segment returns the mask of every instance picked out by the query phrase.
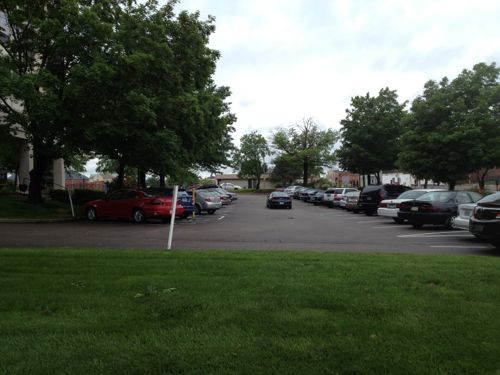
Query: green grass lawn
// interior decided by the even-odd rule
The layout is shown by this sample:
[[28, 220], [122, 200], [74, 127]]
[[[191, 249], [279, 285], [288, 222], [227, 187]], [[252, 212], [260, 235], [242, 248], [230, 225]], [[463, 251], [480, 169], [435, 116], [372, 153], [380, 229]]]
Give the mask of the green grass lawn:
[[[0, 218], [5, 219], [50, 219], [71, 218], [71, 209], [69, 204], [62, 203], [55, 201], [47, 201], [41, 204], [33, 204], [27, 201], [27, 195], [15, 194], [0, 194]], [[78, 214], [77, 207], [75, 207], [75, 214]]]
[[500, 259], [491, 257], [427, 256], [406, 255], [263, 252], [186, 252], [50, 250], [25, 250], [2, 249], [0, 255], [0, 374], [155, 374], [159, 373], [234, 374], [500, 374]]

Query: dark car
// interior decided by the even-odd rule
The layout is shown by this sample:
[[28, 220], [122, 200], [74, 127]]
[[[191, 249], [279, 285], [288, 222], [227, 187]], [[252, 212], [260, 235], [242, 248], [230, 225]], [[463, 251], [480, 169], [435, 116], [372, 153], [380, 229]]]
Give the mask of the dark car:
[[386, 184], [381, 185], [370, 185], [363, 187], [360, 193], [358, 201], [358, 205], [359, 211], [363, 211], [367, 215], [371, 215], [377, 212], [378, 207], [381, 201], [387, 199], [393, 199], [398, 197], [402, 193], [412, 189], [408, 187], [403, 185]]
[[267, 197], [266, 206], [268, 208], [286, 208], [291, 209], [292, 207], [292, 200], [288, 193], [280, 191], [274, 191]]
[[[171, 217], [172, 205], [172, 197], [154, 196], [143, 191], [124, 189], [122, 190], [117, 190], [109, 194], [104, 199], [94, 200], [86, 203], [81, 207], [82, 212], [88, 220], [93, 221], [100, 218], [118, 218], [131, 219], [137, 223], [141, 223], [148, 219], [160, 219], [165, 222]], [[175, 210], [175, 216], [182, 217], [185, 212], [181, 204], [177, 202]]]
[[[183, 218], [187, 218], [191, 216], [195, 210], [195, 206], [192, 199], [191, 194], [188, 194], [184, 189], [178, 191], [178, 203], [180, 203], [184, 209]], [[168, 197], [172, 197], [173, 193], [173, 188], [148, 188], [144, 191], [151, 195], [161, 196]]]
[[300, 192], [300, 198], [298, 199], [305, 201], [303, 202], [308, 202], [312, 199], [311, 198], [319, 189], [310, 188]]
[[419, 228], [426, 224], [441, 225], [451, 230], [453, 220], [458, 214], [458, 205], [465, 203], [474, 203], [481, 199], [481, 195], [475, 192], [467, 191], [433, 191], [425, 194], [414, 200], [401, 203], [398, 215], [399, 219], [405, 219], [416, 228]]
[[314, 204], [315, 205], [319, 205], [323, 204], [323, 199], [325, 192], [325, 190], [319, 190], [310, 197], [309, 202]]
[[487, 196], [478, 201], [477, 205], [474, 209], [469, 221], [469, 231], [477, 237], [488, 241], [500, 249], [500, 192], [498, 192]]
[[293, 198], [296, 199], [300, 199], [300, 193], [308, 189], [309, 188], [304, 187], [300, 187], [296, 189], [295, 189], [293, 193]]

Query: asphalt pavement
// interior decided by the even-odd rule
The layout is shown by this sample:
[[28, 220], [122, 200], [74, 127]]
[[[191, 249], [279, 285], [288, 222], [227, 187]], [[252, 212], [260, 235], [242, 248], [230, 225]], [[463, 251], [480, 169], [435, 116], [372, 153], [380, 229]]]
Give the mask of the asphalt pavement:
[[[449, 230], [432, 226], [416, 229], [408, 225], [400, 225], [387, 218], [350, 213], [340, 209], [317, 206], [294, 200], [292, 209], [266, 209], [264, 195], [241, 195], [237, 201], [211, 215], [203, 214], [193, 220], [179, 220], [175, 223], [172, 250], [197, 250], [208, 249], [231, 250], [269, 250], [355, 252], [389, 252], [423, 254], [461, 254], [499, 256], [500, 252], [488, 243], [479, 241], [466, 231]], [[158, 222], [139, 224], [123, 221], [101, 221], [95, 222], [77, 221], [53, 223], [0, 223], [0, 247], [23, 248], [93, 248], [110, 249], [117, 248], [166, 250], [169, 225]]]

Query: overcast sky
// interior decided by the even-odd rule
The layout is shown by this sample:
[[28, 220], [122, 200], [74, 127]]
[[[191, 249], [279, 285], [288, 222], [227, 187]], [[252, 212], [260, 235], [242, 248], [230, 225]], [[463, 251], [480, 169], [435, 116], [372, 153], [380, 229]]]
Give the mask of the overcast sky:
[[464, 68], [470, 69], [478, 62], [500, 62], [500, 1], [496, 0], [433, 0], [185, 0], [180, 0], [177, 10], [200, 11], [202, 20], [213, 14], [216, 18], [216, 30], [209, 45], [221, 53], [215, 78], [216, 84], [230, 86], [232, 93], [230, 99], [232, 111], [238, 118], [234, 140], [237, 145], [241, 136], [255, 129], [268, 138], [273, 128], [291, 125], [311, 116], [321, 127], [338, 129], [353, 96], [367, 94], [376, 95], [381, 88], [387, 87], [398, 92], [400, 101], [411, 100], [421, 93], [424, 84], [428, 79], [440, 80], [444, 75], [454, 79]]
[[270, 129], [299, 122], [303, 117], [312, 117], [323, 127], [339, 128], [339, 121], [344, 117], [352, 96], [369, 93], [376, 95], [384, 86], [397, 91], [401, 101], [410, 100], [421, 93], [424, 84], [428, 79], [453, 78], [464, 68], [471, 69], [476, 62], [498, 62], [500, 58], [500, 1], [473, 0], [467, 1], [379, 0], [181, 0], [177, 8], [200, 12], [203, 20], [210, 14], [216, 17], [216, 29], [209, 46], [222, 52], [215, 78], [217, 85], [228, 85], [232, 91], [232, 110], [237, 116], [235, 140], [251, 130], [260, 130], [267, 137]]

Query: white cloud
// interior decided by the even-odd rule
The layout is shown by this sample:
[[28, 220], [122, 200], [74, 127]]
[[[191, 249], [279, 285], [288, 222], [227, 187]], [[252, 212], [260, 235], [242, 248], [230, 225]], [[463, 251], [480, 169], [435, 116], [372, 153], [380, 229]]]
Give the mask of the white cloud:
[[464, 68], [470, 69], [477, 62], [500, 62], [500, 45], [497, 40], [500, 33], [500, 2], [492, 0], [460, 1], [444, 0], [380, 0], [376, 1], [350, 0], [318, 0], [314, 1], [292, 0], [182, 0], [177, 9], [200, 10], [202, 18], [215, 15], [217, 29], [211, 40], [211, 47], [220, 51], [221, 55], [215, 79], [218, 85], [228, 85], [233, 93], [230, 99], [233, 111], [238, 117], [234, 138], [237, 143], [242, 135], [252, 130], [260, 130], [267, 137], [271, 129], [292, 124], [310, 115], [324, 127], [340, 128], [339, 122], [345, 115], [345, 111], [353, 95], [376, 94], [383, 86], [397, 90], [401, 100], [411, 100], [422, 91], [424, 83], [430, 79], [440, 80], [444, 75], [453, 78]]

